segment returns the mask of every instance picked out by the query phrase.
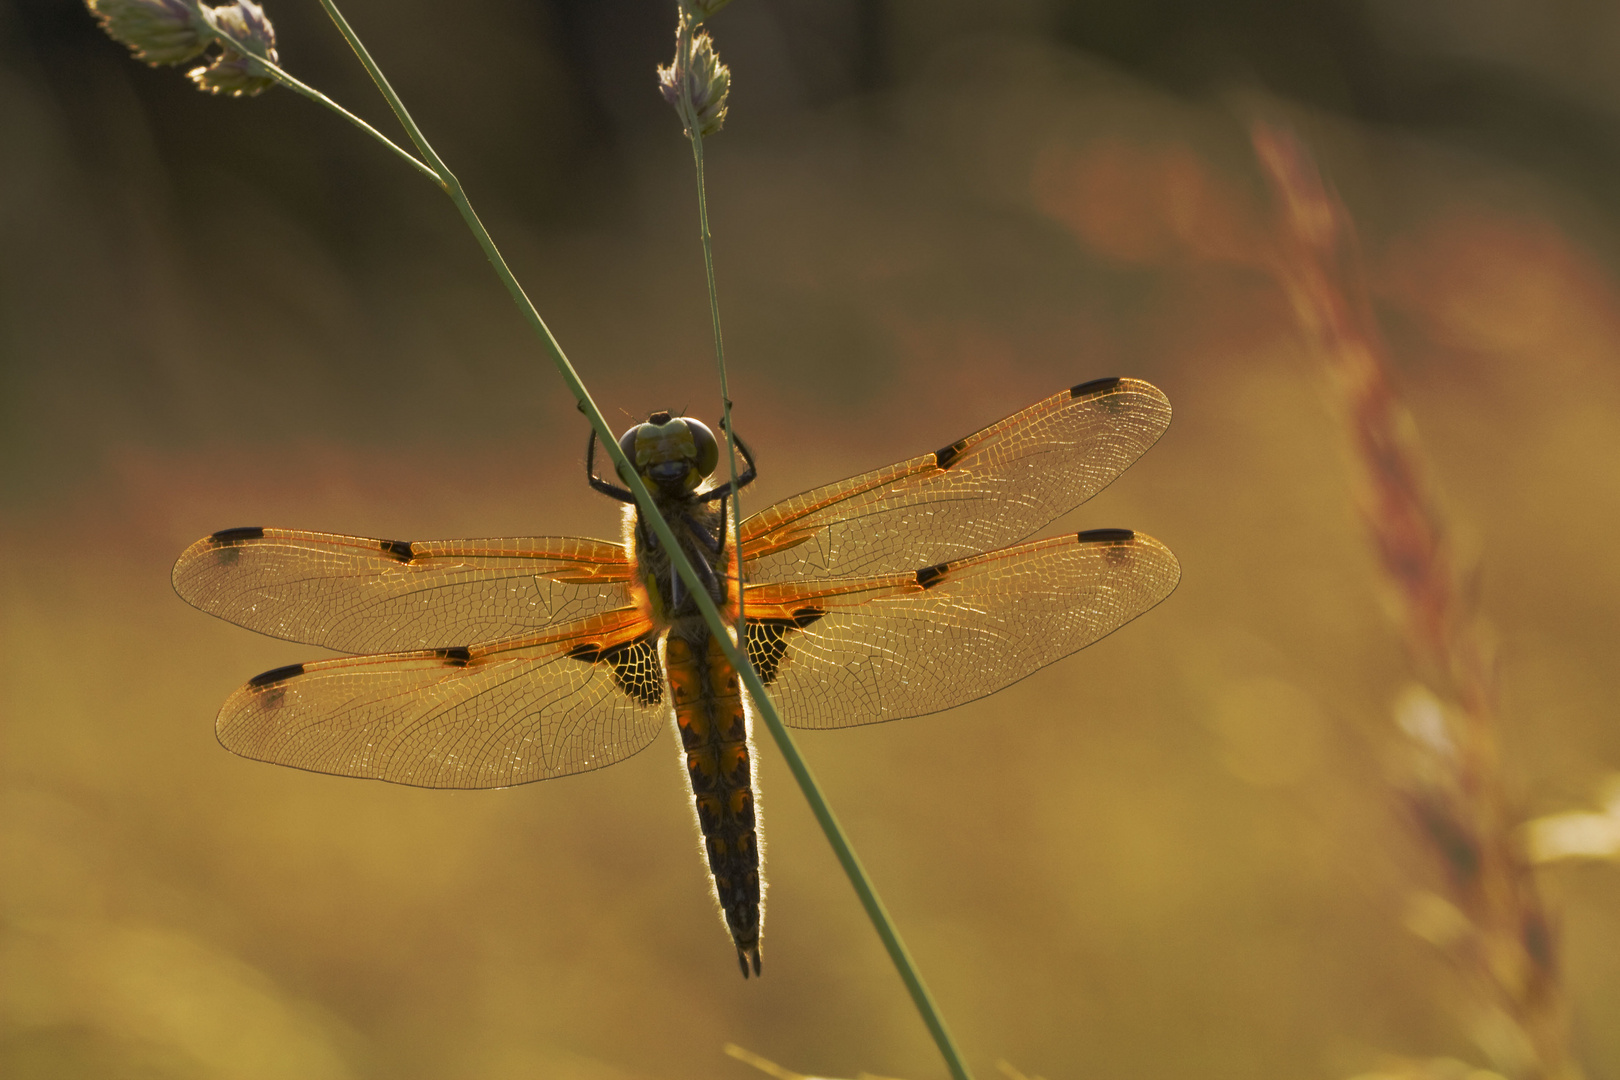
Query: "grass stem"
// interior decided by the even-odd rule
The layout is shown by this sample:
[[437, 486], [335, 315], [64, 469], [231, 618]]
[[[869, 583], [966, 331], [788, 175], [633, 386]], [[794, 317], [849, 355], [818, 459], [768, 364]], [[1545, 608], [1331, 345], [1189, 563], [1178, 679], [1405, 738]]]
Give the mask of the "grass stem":
[[[802, 756], [797, 751], [745, 650], [728, 634], [724, 619], [636, 471], [629, 462], [580, 377], [518, 281], [471, 206], [458, 180], [436, 153], [333, 0], [319, 1], [365, 68], [480, 245], [495, 272], [534, 331], [636, 499], [644, 520], [652, 527], [727, 658], [740, 675], [759, 714], [771, 732], [908, 989], [955, 1080], [972, 1080], [943, 1020], [884, 907]], [[723, 361], [706, 207], [700, 196], [700, 203], [718, 356]], [[701, 176], [701, 137], [694, 144]], [[728, 434], [730, 400], [726, 402]]]
[[214, 27], [210, 30], [221, 42], [248, 57], [271, 73], [280, 84], [329, 108], [380, 142], [419, 172], [437, 183], [440, 179], [433, 169], [364, 120], [324, 94], [293, 76], [275, 63], [255, 53], [226, 32]]
[[[971, 1076], [938, 1008], [836, 816], [748, 660], [745, 650], [727, 649], [727, 654], [746, 684], [759, 716], [763, 719], [844, 870], [955, 1080], [971, 1080]], [[730, 459], [730, 475], [733, 486], [731, 518], [738, 584], [737, 641], [746, 642], [746, 625], [743, 609], [740, 494], [736, 489], [737, 463], [731, 432], [731, 408], [706, 193], [702, 128], [691, 98], [692, 80], [685, 71], [691, 66], [695, 19], [683, 11], [678, 33], [676, 58], [681, 118], [692, 147], [696, 180], [700, 227], [718, 371]]]

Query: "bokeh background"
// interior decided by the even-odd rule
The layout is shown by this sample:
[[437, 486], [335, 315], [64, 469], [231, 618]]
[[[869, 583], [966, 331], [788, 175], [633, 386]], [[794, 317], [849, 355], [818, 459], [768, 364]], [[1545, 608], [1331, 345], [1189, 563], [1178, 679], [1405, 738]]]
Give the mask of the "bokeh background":
[[[1505, 779], [1523, 815], [1589, 807], [1620, 760], [1614, 689], [1620, 561], [1620, 9], [1604, 3], [1457, 2], [739, 0], [712, 24], [735, 85], [727, 130], [709, 143], [710, 198], [737, 421], [761, 459], [752, 505], [937, 446], [1074, 382], [1117, 373], [1166, 389], [1178, 417], [1160, 446], [1062, 527], [1134, 526], [1168, 542], [1185, 566], [1172, 600], [1117, 635], [993, 698], [940, 716], [801, 740], [975, 1067], [1063, 1077], [1351, 1077], [1408, 1057], [1480, 1064], [1468, 980], [1402, 923], [1428, 868], [1389, 784], [1393, 705], [1413, 676], [1359, 517], [1335, 391], [1275, 279], [1251, 258], [1274, 218], [1247, 136], [1256, 116], [1290, 124], [1318, 158], [1358, 224], [1370, 292], [1460, 551], [1500, 645]], [[401, 538], [616, 533], [616, 511], [583, 483], [584, 423], [444, 198], [338, 119], [286, 91], [227, 102], [132, 61], [70, 0], [0, 0], [0, 1075], [23, 1078], [673, 1078], [759, 1075], [720, 1051], [728, 1041], [815, 1075], [943, 1076], [926, 1034], [773, 748], [761, 750], [771, 886], [764, 979], [744, 984], [707, 892], [673, 739], [603, 773], [501, 792], [430, 792], [298, 773], [233, 758], [213, 741], [215, 709], [247, 676], [316, 651], [259, 637], [191, 611], [170, 592], [168, 567], [187, 542], [224, 526], [271, 524]], [[557, 335], [616, 424], [661, 407], [718, 413], [689, 151], [652, 78], [671, 50], [673, 4], [648, 0], [349, 0], [347, 12], [468, 191]], [[1620, 1075], [1620, 869], [1594, 860], [1545, 868], [1579, 1058], [1592, 1078]], [[286, 66], [390, 130], [384, 107], [313, 0], [270, 4]]]

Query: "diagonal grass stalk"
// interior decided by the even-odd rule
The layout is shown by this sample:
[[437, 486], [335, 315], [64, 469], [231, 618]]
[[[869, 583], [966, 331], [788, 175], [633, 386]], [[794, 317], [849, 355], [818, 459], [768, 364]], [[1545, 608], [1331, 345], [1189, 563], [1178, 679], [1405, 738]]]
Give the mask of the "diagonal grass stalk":
[[390, 139], [376, 128], [320, 91], [306, 84], [225, 31], [210, 25], [210, 35], [252, 60], [271, 74], [280, 84], [329, 108], [381, 143], [430, 180], [442, 185], [441, 177], [435, 170]]
[[[319, 2], [369, 74], [422, 157], [420, 161], [359, 118], [263, 58], [254, 57], [282, 83], [343, 115], [435, 180], [456, 207], [507, 291], [533, 330], [635, 498], [645, 521], [652, 527], [727, 658], [739, 674], [756, 709], [771, 732], [889, 954], [955, 1080], [972, 1080], [958, 1049], [885, 908], [804, 759], [800, 755], [743, 647], [727, 631], [726, 622], [634, 469], [577, 372], [511, 270], [472, 207], [457, 178], [430, 145], [393, 88], [333, 0]], [[729, 444], [730, 415], [703, 174], [701, 134], [690, 123], [697, 174], [702, 235]], [[683, 48], [690, 43], [691, 23], [684, 24]], [[736, 529], [738, 505], [734, 495], [732, 518]], [[689, 118], [691, 103], [688, 95], [683, 104]], [[735, 449], [730, 468], [736, 476]]]

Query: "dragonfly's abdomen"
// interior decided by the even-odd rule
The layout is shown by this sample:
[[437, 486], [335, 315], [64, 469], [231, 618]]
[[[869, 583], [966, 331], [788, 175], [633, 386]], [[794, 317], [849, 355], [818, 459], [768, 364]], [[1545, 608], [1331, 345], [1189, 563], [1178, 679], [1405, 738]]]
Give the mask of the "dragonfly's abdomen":
[[744, 975], [759, 973], [762, 888], [752, 758], [738, 675], [706, 628], [700, 624], [683, 634], [680, 629], [670, 634], [666, 646], [665, 662], [696, 810], [717, 895], [728, 928], [735, 941]]

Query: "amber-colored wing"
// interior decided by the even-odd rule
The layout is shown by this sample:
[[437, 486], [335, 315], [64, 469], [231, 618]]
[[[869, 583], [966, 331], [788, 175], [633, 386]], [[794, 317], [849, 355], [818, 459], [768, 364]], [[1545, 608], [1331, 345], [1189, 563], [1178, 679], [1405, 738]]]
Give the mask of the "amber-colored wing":
[[1180, 567], [1169, 549], [1146, 535], [1111, 529], [1059, 536], [901, 574], [873, 578], [754, 585], [747, 592], [749, 654], [790, 727], [842, 728], [940, 711], [992, 693], [1094, 642], [1157, 604], [1175, 589]]
[[226, 530], [195, 542], [180, 557], [173, 570], [173, 586], [183, 599], [206, 612], [272, 636], [351, 653], [372, 653], [437, 648], [516, 637], [628, 605], [631, 568], [622, 545], [582, 538], [528, 538], [411, 542], [382, 540], [296, 530], [251, 528]]
[[740, 534], [748, 580], [764, 582], [814, 577], [852, 577], [899, 572], [991, 550], [1025, 538], [1101, 490], [1154, 444], [1170, 423], [1171, 408], [1165, 395], [1149, 383], [1133, 379], [1106, 379], [1075, 386], [938, 451], [792, 497], [744, 521]]
[[215, 724], [222, 745], [242, 756], [317, 772], [440, 788], [491, 788], [542, 780], [596, 769], [631, 756], [653, 740], [668, 717], [656, 643], [646, 619], [631, 608], [586, 619], [549, 633], [485, 645], [334, 659], [275, 669], [250, 680], [226, 701]]

